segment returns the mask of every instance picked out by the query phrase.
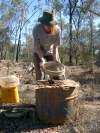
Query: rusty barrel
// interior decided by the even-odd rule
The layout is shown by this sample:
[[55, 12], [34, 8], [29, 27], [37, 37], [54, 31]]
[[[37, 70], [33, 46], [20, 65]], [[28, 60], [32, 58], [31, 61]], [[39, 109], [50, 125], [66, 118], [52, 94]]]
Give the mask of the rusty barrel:
[[[41, 121], [48, 124], [62, 124], [69, 120], [74, 119], [76, 115], [78, 107], [78, 94], [80, 86], [79, 83], [74, 82], [76, 81], [68, 80], [62, 80], [64, 81], [58, 80], [60, 81], [54, 81], [53, 80], [54, 84], [48, 84], [48, 81], [44, 82], [43, 80], [43, 85], [36, 89], [36, 110], [37, 116], [39, 119]], [[58, 82], [59, 84], [56, 83]]]

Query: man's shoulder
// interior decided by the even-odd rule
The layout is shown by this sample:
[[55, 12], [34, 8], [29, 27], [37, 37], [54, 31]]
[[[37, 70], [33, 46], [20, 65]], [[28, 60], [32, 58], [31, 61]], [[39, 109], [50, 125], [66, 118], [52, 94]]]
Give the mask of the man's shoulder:
[[38, 23], [34, 26], [33, 31], [38, 30], [40, 30], [42, 26], [42, 24], [40, 23]]

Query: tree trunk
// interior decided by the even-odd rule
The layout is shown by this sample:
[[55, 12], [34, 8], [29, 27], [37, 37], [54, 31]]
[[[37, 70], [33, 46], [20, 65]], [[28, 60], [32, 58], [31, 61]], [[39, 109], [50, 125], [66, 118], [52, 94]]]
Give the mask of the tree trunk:
[[69, 63], [72, 64], [72, 14], [71, 10], [72, 8], [70, 3], [70, 10], [69, 8], [70, 12], [70, 14], [69, 21], [70, 27], [69, 40], [70, 50], [69, 54], [70, 52], [69, 57]]
[[20, 30], [18, 42], [16, 55], [16, 62], [20, 61], [19, 60], [20, 49], [21, 41], [21, 27]]

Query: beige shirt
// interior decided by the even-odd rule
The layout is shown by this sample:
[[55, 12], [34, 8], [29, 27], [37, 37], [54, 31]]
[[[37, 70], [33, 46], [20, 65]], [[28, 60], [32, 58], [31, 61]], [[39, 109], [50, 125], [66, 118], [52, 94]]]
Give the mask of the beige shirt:
[[42, 51], [44, 56], [48, 55], [52, 55], [53, 53], [53, 47], [54, 43], [56, 45], [61, 45], [61, 31], [59, 27], [57, 25], [58, 31], [55, 35], [45, 34], [47, 33], [45, 33], [43, 28], [43, 24], [39, 23], [34, 27], [33, 31], [34, 45], [34, 51], [32, 52], [37, 53], [36, 49], [36, 45], [40, 45]]

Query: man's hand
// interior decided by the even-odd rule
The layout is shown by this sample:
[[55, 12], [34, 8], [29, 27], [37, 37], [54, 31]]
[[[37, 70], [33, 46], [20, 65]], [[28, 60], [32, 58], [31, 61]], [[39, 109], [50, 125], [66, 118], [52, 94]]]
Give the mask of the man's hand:
[[55, 45], [53, 47], [53, 57], [55, 62], [60, 62], [60, 60], [58, 52], [58, 47], [59, 46]]
[[39, 57], [41, 61], [40, 63], [40, 67], [42, 67], [45, 63], [45, 59], [44, 59], [42, 51], [40, 45], [36, 45], [36, 49]]
[[44, 67], [43, 66], [45, 63], [45, 59], [43, 57], [42, 60], [40, 63], [40, 67]]

